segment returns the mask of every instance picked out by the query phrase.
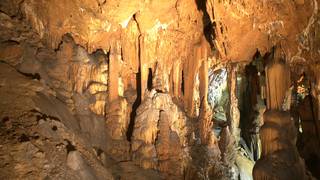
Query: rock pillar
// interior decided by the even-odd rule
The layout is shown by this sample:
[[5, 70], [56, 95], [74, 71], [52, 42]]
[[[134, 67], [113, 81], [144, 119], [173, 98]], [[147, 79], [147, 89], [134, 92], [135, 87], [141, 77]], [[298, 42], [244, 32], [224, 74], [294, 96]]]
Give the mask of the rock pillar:
[[288, 66], [283, 62], [278, 61], [277, 56], [274, 61], [267, 65], [266, 70], [267, 102], [267, 110], [264, 114], [264, 124], [260, 130], [260, 135], [262, 147], [262, 152], [261, 157], [255, 164], [253, 172], [253, 176], [255, 180], [294, 179], [305, 179], [305, 171], [304, 164], [297, 151], [296, 145], [296, 131], [294, 126], [294, 122], [291, 117], [289, 111], [283, 111], [283, 106], [288, 89], [290, 85], [290, 71]]

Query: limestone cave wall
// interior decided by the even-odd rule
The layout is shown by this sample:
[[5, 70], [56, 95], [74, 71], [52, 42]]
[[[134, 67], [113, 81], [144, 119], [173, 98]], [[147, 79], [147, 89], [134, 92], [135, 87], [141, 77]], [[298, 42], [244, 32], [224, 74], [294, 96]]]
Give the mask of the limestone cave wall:
[[[221, 0], [70, 0], [0, 0], [0, 179], [295, 179], [311, 179], [320, 175], [316, 172], [320, 161], [320, 30], [318, 0], [285, 0], [281, 1], [247, 0], [226, 1]], [[212, 105], [210, 93], [218, 88], [227, 92], [222, 105]], [[219, 87], [224, 83], [209, 82], [212, 74], [222, 69], [227, 73], [226, 87]], [[298, 130], [302, 123], [304, 131], [299, 135]], [[216, 118], [219, 113], [223, 113], [223, 118]], [[248, 73], [248, 64], [254, 69]], [[302, 143], [308, 144], [308, 148], [303, 148]], [[318, 158], [312, 165], [308, 162]], [[302, 106], [310, 111], [301, 111]], [[309, 143], [308, 136], [313, 138]]]

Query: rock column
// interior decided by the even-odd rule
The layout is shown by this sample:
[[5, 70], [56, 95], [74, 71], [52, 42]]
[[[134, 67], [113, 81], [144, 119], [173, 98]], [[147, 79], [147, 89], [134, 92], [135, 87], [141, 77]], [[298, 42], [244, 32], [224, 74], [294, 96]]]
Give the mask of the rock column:
[[288, 66], [284, 62], [280, 62], [279, 58], [276, 57], [274, 61], [267, 65], [266, 70], [267, 101], [267, 110], [264, 114], [264, 124], [260, 130], [260, 135], [262, 146], [262, 152], [261, 157], [255, 164], [253, 172], [253, 176], [255, 180], [294, 179], [305, 179], [305, 171], [304, 164], [298, 153], [295, 145], [296, 141], [296, 133], [294, 125], [294, 122], [291, 117], [289, 111], [283, 111], [282, 106], [285, 100], [286, 94], [290, 85], [290, 71]]

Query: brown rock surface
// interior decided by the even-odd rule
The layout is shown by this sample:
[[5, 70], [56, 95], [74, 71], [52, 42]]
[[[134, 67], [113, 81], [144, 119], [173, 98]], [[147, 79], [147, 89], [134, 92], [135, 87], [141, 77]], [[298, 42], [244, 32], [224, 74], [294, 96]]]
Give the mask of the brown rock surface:
[[[0, 0], [0, 179], [210, 179], [236, 179], [239, 174], [250, 178], [251, 165], [244, 156], [240, 156], [238, 151], [241, 134], [239, 129], [240, 119], [238, 88], [238, 70], [245, 64], [250, 62], [257, 53], [263, 59], [261, 72], [266, 74], [267, 109], [278, 111], [265, 116], [265, 123], [261, 131], [263, 158], [256, 163], [254, 178], [270, 177], [268, 173], [275, 171], [274, 178], [286, 178], [294, 174], [298, 178], [307, 177], [303, 163], [296, 151], [294, 126], [288, 114], [280, 112], [285, 104], [288, 111], [291, 101], [288, 89], [293, 83], [293, 78], [304, 73], [310, 77], [311, 94], [315, 100], [314, 112], [316, 118], [320, 118], [319, 35], [319, 19], [318, 0], [271, 1], [237, 0], [233, 1], [217, 0], [73, 0], [67, 1], [51, 0]], [[221, 123], [222, 132], [216, 137], [213, 130], [213, 109], [208, 103], [209, 69], [215, 70], [228, 67], [228, 85], [229, 101], [226, 122]], [[288, 163], [293, 163], [292, 168], [283, 174], [278, 172], [289, 168]], [[248, 166], [250, 170], [244, 171], [243, 166]]]

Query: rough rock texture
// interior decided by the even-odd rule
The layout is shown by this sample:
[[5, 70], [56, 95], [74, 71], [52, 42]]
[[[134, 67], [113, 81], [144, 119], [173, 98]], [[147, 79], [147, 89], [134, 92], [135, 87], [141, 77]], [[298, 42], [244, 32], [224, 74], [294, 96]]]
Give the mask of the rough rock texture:
[[282, 62], [277, 62], [280, 61], [278, 58], [274, 61], [269, 63], [266, 68], [266, 93], [268, 98], [267, 99], [267, 108], [269, 109], [273, 109], [282, 110], [283, 108], [283, 104], [285, 103], [286, 93], [290, 86], [290, 72], [289, 68], [286, 64]]
[[[1, 94], [6, 96], [1, 96], [1, 114], [3, 115], [1, 123], [1, 157], [2, 161], [1, 170], [1, 175], [2, 179], [13, 178], [21, 179], [26, 178], [43, 178], [47, 177], [69, 179], [77, 179], [77, 172], [71, 171], [67, 167], [65, 162], [68, 151], [74, 151], [77, 149], [81, 154], [77, 154], [82, 160], [82, 165], [89, 164], [93, 167], [92, 171], [101, 178], [112, 179], [113, 177], [109, 171], [103, 167], [94, 154], [93, 150], [89, 151], [90, 148], [86, 147], [91, 145], [89, 140], [80, 134], [80, 128], [78, 123], [64, 104], [57, 100], [50, 89], [37, 80], [34, 80], [19, 73], [7, 64], [1, 63]], [[86, 173], [79, 176], [86, 176]], [[51, 107], [57, 107], [52, 110]]]
[[[105, 126], [105, 103], [108, 96], [108, 69], [106, 56], [101, 51], [90, 55], [81, 47], [77, 46], [70, 37], [65, 36], [63, 42], [56, 51], [43, 47], [39, 41], [39, 36], [25, 25], [1, 13], [1, 32], [5, 35], [1, 36], [1, 46], [6, 51], [1, 51], [0, 73], [0, 86], [1, 104], [0, 108], [1, 120], [0, 126], [1, 130], [0, 156], [1, 160], [1, 179], [43, 179], [47, 178], [62, 179], [112, 179], [120, 177], [125, 178], [132, 177], [136, 179], [150, 178], [159, 179], [159, 175], [153, 171], [145, 171], [132, 163], [115, 161], [107, 152], [110, 148], [108, 142], [108, 136]], [[20, 41], [10, 40], [16, 38]]]
[[297, 138], [296, 130], [293, 119], [291, 118], [290, 113], [283, 108], [283, 104], [285, 104], [285, 100], [286, 92], [289, 88], [289, 79], [290, 75], [289, 68], [279, 61], [277, 58], [266, 67], [267, 99], [267, 110], [264, 114], [264, 123], [260, 130], [260, 134], [262, 150], [261, 158], [256, 163], [253, 172], [254, 179], [309, 179], [306, 171], [304, 162], [300, 156], [295, 145]]
[[316, 44], [314, 36], [310, 36], [317, 28], [314, 23], [318, 20], [318, 1], [314, 0], [291, 1], [287, 0], [283, 1], [252, 1], [248, 0], [240, 1], [214, 1], [209, 1], [208, 11], [213, 22], [215, 22], [216, 46], [220, 53], [222, 58], [226, 60], [239, 61], [246, 61], [251, 58], [257, 49], [263, 54], [269, 51], [274, 45], [280, 45], [286, 55], [289, 61], [301, 60], [302, 59], [306, 60], [310, 58], [314, 59], [318, 57], [319, 53], [313, 53], [314, 44]]
[[[287, 92], [293, 78], [304, 73], [311, 79], [311, 94], [315, 101], [313, 121], [320, 118], [319, 16], [317, 0], [298, 0], [268, 1], [238, 0], [234, 1], [216, 0], [71, 0], [62, 2], [58, 0], [0, 0], [0, 7], [0, 134], [0, 179], [35, 179], [40, 178], [69, 179], [236, 179], [238, 175], [249, 178], [252, 166], [243, 154], [239, 155], [240, 133], [239, 127], [240, 115], [238, 97], [238, 67], [250, 62], [256, 53], [260, 53], [263, 60], [262, 70], [266, 75], [266, 96], [268, 109], [281, 109], [285, 103], [287, 109], [292, 104]], [[274, 157], [269, 152], [281, 160], [295, 164], [289, 172], [294, 171], [298, 177], [305, 177], [305, 170], [294, 146], [296, 137], [290, 133], [294, 128], [288, 116], [283, 117], [268, 117], [261, 132], [263, 143], [263, 160], [259, 160], [256, 168], [259, 177], [265, 176], [264, 171]], [[228, 89], [230, 96], [226, 122], [222, 128], [220, 137], [215, 137], [212, 130], [215, 110], [208, 104], [208, 69], [219, 69], [228, 67]], [[280, 127], [285, 129], [283, 136], [285, 142], [278, 140], [269, 144], [270, 137], [277, 136]], [[271, 166], [281, 180], [280, 168], [289, 167], [282, 165]], [[278, 126], [268, 128], [268, 120]], [[319, 120], [314, 123], [319, 128]]]
[[151, 91], [147, 98], [142, 103], [138, 109], [137, 112], [132, 140], [132, 144], [133, 160], [135, 161], [141, 166], [145, 168], [151, 168], [166, 172], [172, 176], [176, 175], [182, 177], [188, 163], [189, 158], [188, 137], [188, 132], [187, 119], [185, 115], [178, 106], [173, 103], [171, 98], [168, 94], [156, 93], [155, 91]]
[[[295, 146], [296, 140], [296, 134], [294, 126], [294, 122], [290, 119], [290, 114], [286, 112], [274, 111], [266, 111], [264, 115], [264, 124], [261, 129], [260, 136], [262, 144], [262, 152], [261, 159], [258, 160], [254, 168], [253, 173], [254, 179], [309, 179], [306, 172], [305, 173], [304, 161], [300, 157]], [[282, 129], [286, 126], [286, 130]]]

